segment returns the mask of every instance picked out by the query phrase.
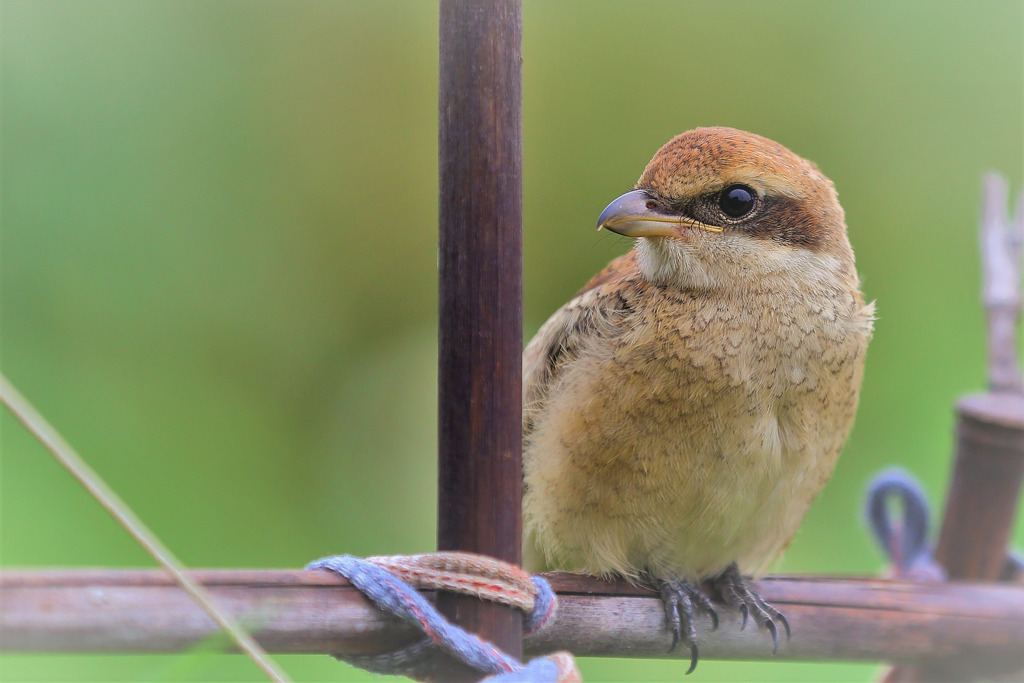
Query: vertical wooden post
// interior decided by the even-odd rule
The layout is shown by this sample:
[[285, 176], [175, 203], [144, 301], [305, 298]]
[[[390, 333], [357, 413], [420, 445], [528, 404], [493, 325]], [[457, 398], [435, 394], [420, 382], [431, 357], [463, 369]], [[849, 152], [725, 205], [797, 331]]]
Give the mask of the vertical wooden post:
[[965, 397], [958, 404], [957, 451], [936, 558], [946, 570], [950, 579], [996, 581], [1003, 573], [1006, 563], [1008, 546], [1024, 479], [1024, 395], [1005, 393], [991, 393]]
[[[476, 552], [521, 564], [522, 156], [521, 139], [521, 4], [519, 0], [440, 0], [439, 75], [439, 498], [438, 549]], [[446, 616], [517, 657], [521, 657], [522, 640], [521, 615], [508, 608], [442, 592], [437, 603]], [[468, 672], [453, 669], [440, 676], [445, 680], [477, 678]]]

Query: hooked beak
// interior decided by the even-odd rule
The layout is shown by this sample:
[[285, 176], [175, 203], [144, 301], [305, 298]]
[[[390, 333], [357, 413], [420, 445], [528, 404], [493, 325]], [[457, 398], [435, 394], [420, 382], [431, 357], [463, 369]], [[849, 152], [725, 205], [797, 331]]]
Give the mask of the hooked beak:
[[606, 207], [598, 219], [597, 230], [603, 228], [624, 236], [633, 238], [658, 236], [679, 237], [681, 228], [686, 227], [696, 228], [712, 232], [722, 232], [723, 228], [706, 224], [684, 216], [662, 213], [649, 207], [650, 199], [644, 190], [634, 190], [619, 197]]

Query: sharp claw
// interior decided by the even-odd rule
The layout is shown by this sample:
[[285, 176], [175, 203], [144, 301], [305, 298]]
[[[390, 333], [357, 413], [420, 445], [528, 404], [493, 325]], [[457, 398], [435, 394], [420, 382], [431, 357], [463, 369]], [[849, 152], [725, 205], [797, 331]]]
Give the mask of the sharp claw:
[[698, 649], [696, 643], [691, 643], [691, 660], [690, 665], [688, 669], [684, 675], [688, 675], [694, 671], [697, 665], [698, 659]]
[[791, 633], [790, 626], [786, 617], [782, 614], [778, 612], [777, 618], [782, 624], [785, 630], [787, 642], [791, 637]]
[[690, 647], [690, 665], [685, 674], [694, 672], [699, 658], [695, 625], [695, 610], [703, 610], [710, 614], [714, 629], [718, 629], [719, 621], [718, 614], [705, 594], [686, 581], [674, 580], [653, 580], [659, 585], [667, 622], [672, 634], [672, 642], [668, 652], [673, 653], [681, 641]]
[[[719, 625], [719, 618], [716, 610], [712, 609], [709, 611], [712, 621], [712, 631], [718, 630]], [[788, 624], [787, 626], [787, 635], [788, 633]]]
[[758, 627], [768, 630], [772, 637], [772, 655], [777, 654], [780, 639], [779, 634], [779, 624], [785, 629], [787, 641], [792, 637], [788, 620], [776, 609], [764, 601], [758, 594], [746, 587], [736, 565], [734, 563], [714, 580], [720, 593], [730, 606], [740, 611], [742, 618], [740, 630], [744, 629], [751, 617]]

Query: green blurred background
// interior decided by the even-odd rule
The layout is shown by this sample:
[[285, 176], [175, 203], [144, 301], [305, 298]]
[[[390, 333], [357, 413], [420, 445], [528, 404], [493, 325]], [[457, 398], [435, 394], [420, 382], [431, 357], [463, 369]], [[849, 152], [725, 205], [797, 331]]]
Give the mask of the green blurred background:
[[[436, 190], [437, 4], [429, 2], [4, 0], [2, 7], [2, 369], [186, 562], [198, 567], [297, 567], [326, 553], [409, 553], [433, 549], [435, 520]], [[596, 217], [607, 202], [629, 187], [655, 150], [673, 135], [698, 125], [729, 125], [761, 133], [818, 162], [839, 188], [868, 297], [877, 299], [879, 316], [855, 432], [832, 480], [778, 569], [787, 572], [875, 573], [883, 562], [863, 531], [859, 508], [867, 479], [882, 466], [898, 462], [917, 473], [935, 503], [947, 486], [953, 401], [985, 384], [984, 343], [976, 244], [980, 178], [991, 167], [1021, 185], [1024, 150], [1024, 5], [1020, 2], [526, 2], [524, 7], [525, 327], [528, 336], [594, 272], [630, 246], [626, 240], [593, 232]], [[2, 419], [2, 563], [8, 567], [151, 566], [147, 558], [6, 414]], [[6, 656], [0, 662], [3, 680], [250, 680], [259, 673], [242, 657], [192, 654], [181, 657]], [[875, 665], [702, 662], [694, 680], [868, 681], [879, 671]], [[679, 661], [583, 660], [585, 681], [678, 680], [683, 670]], [[297, 680], [364, 680], [371, 678], [323, 656], [280, 658]]]

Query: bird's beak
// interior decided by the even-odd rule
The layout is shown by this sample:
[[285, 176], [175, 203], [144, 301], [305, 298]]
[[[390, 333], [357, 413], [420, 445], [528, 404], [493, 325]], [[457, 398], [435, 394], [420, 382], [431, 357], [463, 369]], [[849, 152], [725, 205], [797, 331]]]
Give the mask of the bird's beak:
[[681, 228], [690, 227], [715, 232], [723, 232], [721, 227], [705, 224], [685, 216], [663, 213], [649, 207], [652, 203], [644, 190], [634, 190], [619, 197], [606, 207], [599, 218], [597, 226], [598, 231], [603, 228], [624, 236], [633, 238], [658, 236], [679, 237]]

